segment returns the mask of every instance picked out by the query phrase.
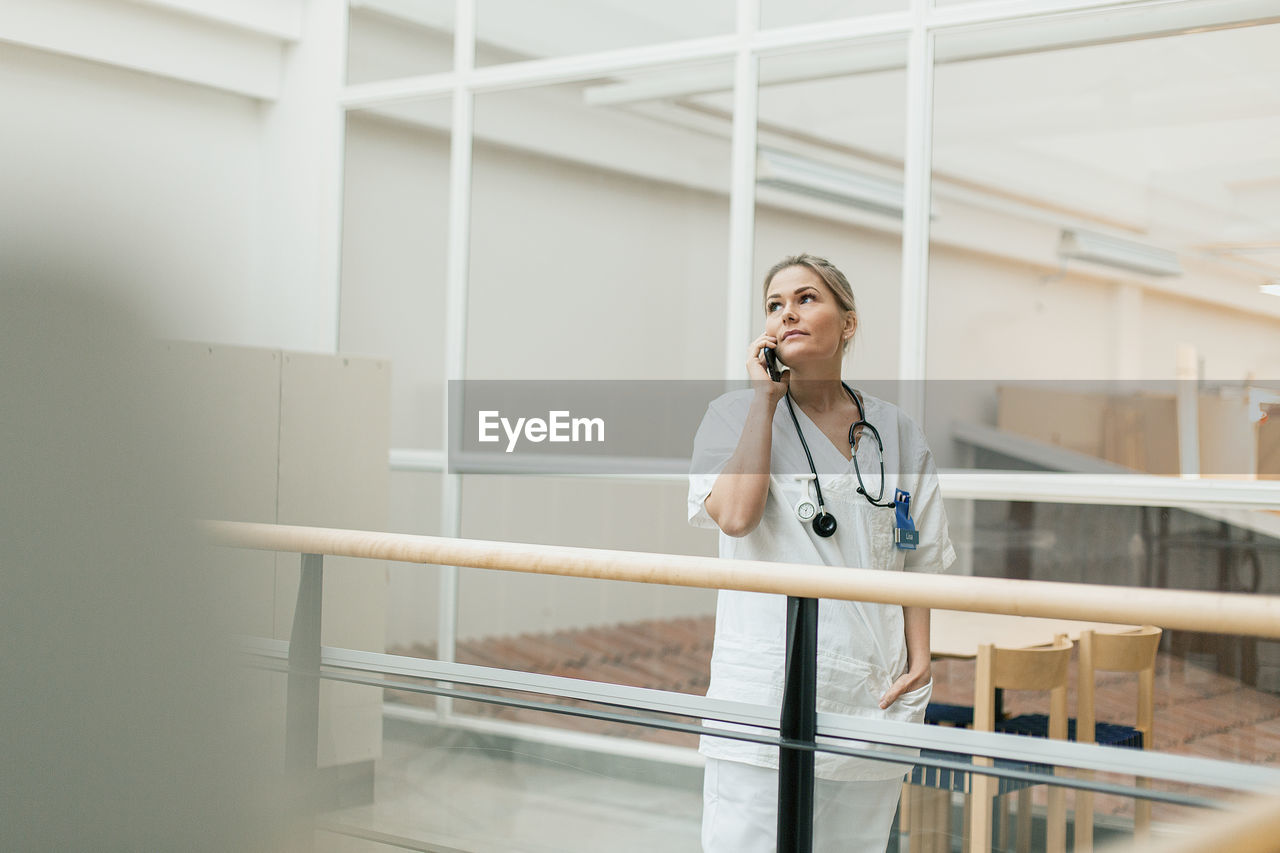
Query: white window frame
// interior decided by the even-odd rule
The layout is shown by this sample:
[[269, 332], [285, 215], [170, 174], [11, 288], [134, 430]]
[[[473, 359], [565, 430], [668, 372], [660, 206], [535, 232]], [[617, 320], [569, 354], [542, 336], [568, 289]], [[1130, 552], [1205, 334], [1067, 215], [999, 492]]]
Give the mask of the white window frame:
[[[453, 71], [349, 86], [340, 91], [339, 106], [344, 110], [366, 109], [402, 101], [434, 97], [452, 97], [445, 351], [444, 436], [451, 434], [447, 381], [465, 378], [470, 236], [474, 98], [479, 94], [555, 84], [713, 59], [733, 60], [734, 74], [729, 252], [727, 260], [725, 377], [745, 377], [740, 342], [750, 338], [759, 65], [761, 55], [772, 51], [822, 47], [858, 39], [901, 35], [907, 42], [907, 71], [899, 365], [903, 408], [918, 419], [923, 416], [923, 385], [928, 355], [926, 343], [929, 269], [934, 47], [938, 34], [968, 31], [981, 34], [985, 28], [1067, 14], [1075, 24], [1097, 21], [1118, 10], [1143, 9], [1153, 34], [1201, 26], [1208, 5], [1200, 0], [980, 0], [935, 8], [930, 0], [904, 0], [905, 10], [767, 30], [759, 28], [759, 0], [736, 0], [736, 31], [723, 35], [586, 54], [475, 67], [477, 0], [456, 0]], [[438, 451], [396, 451], [406, 470], [442, 472], [441, 534], [461, 535], [461, 475], [445, 471], [446, 448]], [[457, 624], [458, 568], [441, 566], [437, 648], [442, 662], [455, 661]], [[1266, 3], [1259, 0], [1218, 0], [1213, 9], [1226, 22], [1266, 17]], [[1143, 34], [1131, 28], [1116, 37], [1133, 39]], [[440, 705], [441, 714], [451, 713], [447, 704]]]

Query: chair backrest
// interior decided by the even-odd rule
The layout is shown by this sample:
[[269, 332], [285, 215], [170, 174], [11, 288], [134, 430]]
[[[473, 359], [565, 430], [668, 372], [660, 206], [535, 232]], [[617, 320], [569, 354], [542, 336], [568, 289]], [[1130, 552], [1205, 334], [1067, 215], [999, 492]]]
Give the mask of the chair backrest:
[[1079, 643], [1079, 681], [1077, 689], [1077, 741], [1092, 742], [1096, 739], [1095, 680], [1097, 671], [1138, 673], [1136, 729], [1143, 733], [1143, 748], [1151, 748], [1154, 713], [1154, 677], [1157, 652], [1162, 631], [1159, 627], [1145, 625], [1135, 631], [1114, 634], [1082, 631]]
[[974, 729], [994, 732], [994, 689], [1042, 690], [1050, 692], [1049, 734], [1051, 738], [1065, 739], [1067, 735], [1067, 716], [1066, 697], [1069, 662], [1073, 645], [1066, 635], [1058, 635], [1051, 646], [1026, 649], [1006, 649], [987, 644], [979, 647], [975, 682]]

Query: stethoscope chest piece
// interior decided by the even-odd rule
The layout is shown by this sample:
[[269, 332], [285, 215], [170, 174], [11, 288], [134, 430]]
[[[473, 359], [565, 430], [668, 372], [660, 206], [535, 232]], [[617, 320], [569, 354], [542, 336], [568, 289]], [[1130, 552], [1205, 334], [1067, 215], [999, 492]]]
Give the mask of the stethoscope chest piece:
[[835, 517], [830, 513], [823, 511], [816, 516], [813, 520], [813, 529], [818, 536], [825, 538], [831, 537], [835, 532], [837, 528], [837, 522]]

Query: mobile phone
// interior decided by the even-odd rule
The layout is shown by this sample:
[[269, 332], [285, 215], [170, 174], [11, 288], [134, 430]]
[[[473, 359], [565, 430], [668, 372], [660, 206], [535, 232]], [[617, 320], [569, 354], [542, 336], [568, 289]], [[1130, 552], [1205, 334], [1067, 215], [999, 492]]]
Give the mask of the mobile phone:
[[771, 380], [775, 382], [780, 382], [781, 374], [777, 366], [777, 359], [774, 349], [765, 347], [763, 351], [765, 358], [766, 366]]

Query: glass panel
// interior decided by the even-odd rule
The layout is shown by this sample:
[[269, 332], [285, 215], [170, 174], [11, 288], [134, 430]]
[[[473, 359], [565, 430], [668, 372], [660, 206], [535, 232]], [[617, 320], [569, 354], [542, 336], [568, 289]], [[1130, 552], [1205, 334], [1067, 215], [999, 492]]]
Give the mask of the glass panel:
[[[1184, 839], [1188, 830], [1204, 825], [1218, 813], [1209, 805], [1177, 805], [1145, 799], [1145, 790], [1204, 798], [1206, 791], [1188, 792], [1181, 786], [1158, 783], [1136, 787], [1135, 778], [1103, 774], [1091, 775], [1086, 771], [1011, 760], [997, 760], [997, 769], [1034, 773], [1045, 781], [1018, 778], [982, 777], [975, 774], [931, 774], [917, 769], [903, 792], [889, 850], [914, 850], [931, 843], [941, 843], [941, 849], [968, 849], [961, 844], [972, 840], [978, 848], [991, 851], [1085, 849], [1082, 837], [1089, 834], [1098, 848], [1128, 851], [1141, 834], [1135, 832], [1135, 812], [1142, 825], [1151, 827], [1149, 837], [1156, 846], [1142, 849], [1159, 849], [1160, 843]], [[1071, 788], [1066, 781], [1082, 778], [1121, 787], [1121, 793], [1099, 793]], [[1229, 792], [1210, 789], [1211, 803], [1233, 795]], [[989, 804], [985, 824], [979, 816], [983, 801]], [[951, 784], [967, 786], [968, 790], [951, 790]], [[1065, 840], [1054, 844], [1052, 837]], [[1197, 849], [1216, 849], [1212, 845]]]
[[[374, 801], [332, 811], [324, 815], [324, 824], [332, 834], [369, 838], [414, 849], [530, 849], [568, 851], [699, 851], [702, 775], [693, 751], [644, 746], [643, 729], [634, 725], [613, 727], [632, 748], [622, 750], [583, 738], [572, 741], [539, 736], [538, 731], [562, 715], [528, 712], [525, 718], [537, 728], [491, 724], [492, 716], [440, 723], [433, 717], [402, 714], [387, 724], [373, 785]], [[475, 703], [458, 702], [455, 709], [470, 716]]]
[[735, 3], [731, 0], [714, 0], [692, 4], [671, 0], [658, 0], [641, 4], [612, 0], [476, 0], [477, 30], [476, 63], [480, 65], [599, 52], [730, 33], [735, 29]]
[[[1274, 570], [1280, 562], [1280, 539], [1272, 512], [1235, 511], [1236, 524], [1222, 522], [1215, 512], [1158, 508], [952, 500], [947, 501], [951, 532], [960, 559], [953, 571], [996, 577], [1214, 591], [1280, 593]], [[1280, 643], [1265, 639], [1165, 629], [1154, 663], [1154, 747], [1165, 752], [1280, 767]], [[1082, 628], [1115, 634], [1131, 627], [933, 611], [934, 683], [933, 702], [972, 707], [974, 686], [973, 627], [979, 624], [989, 642], [1048, 642], [1060, 631], [1079, 641]], [[1139, 713], [1136, 673], [1098, 672], [1095, 699], [1100, 722], [1134, 727]], [[1033, 695], [1006, 691], [1004, 705], [1009, 714], [1044, 713], [1043, 702]], [[1075, 685], [1068, 690], [1068, 708], [1078, 707]]]
[[452, 71], [455, 3], [450, 0], [352, 0], [350, 4], [347, 64], [347, 83], [356, 84]]
[[[897, 377], [901, 255], [902, 178], [905, 117], [905, 42], [899, 38], [845, 44], [828, 50], [765, 56], [760, 59], [760, 77], [755, 266], [750, 296], [754, 321], [761, 330], [764, 323], [762, 282], [767, 271], [782, 258], [805, 252], [827, 258], [845, 273], [855, 294], [859, 326], [846, 357], [846, 374], [858, 380]], [[722, 109], [728, 94], [719, 96]]]
[[881, 13], [906, 11], [909, 5], [908, 0], [859, 0], [855, 4], [838, 0], [760, 0], [760, 24], [762, 28], [771, 28], [816, 23], [847, 18], [859, 15], [871, 15]]
[[[1274, 250], [1280, 237], [1280, 161], [1271, 142], [1280, 131], [1280, 70], [1271, 47], [1280, 33], [1277, 24], [1185, 32], [1130, 41], [1111, 41], [1138, 25], [1127, 15], [1070, 18], [1056, 31], [1046, 21], [938, 35], [935, 81], [934, 198], [929, 297], [929, 376], [937, 378], [1173, 379], [1182, 364], [1194, 374], [1231, 381], [1280, 376], [1280, 301], [1258, 290], [1280, 274]], [[1184, 11], [1208, 13], [1214, 7], [1187, 3]]]
[[[410, 102], [347, 114], [339, 351], [373, 355], [391, 360], [391, 448], [442, 451], [444, 444], [442, 414], [445, 337], [450, 131], [450, 101], [442, 99]], [[387, 649], [401, 654], [417, 645], [436, 647], [436, 569], [389, 562], [387, 593]], [[390, 474], [389, 530], [431, 535], [440, 533], [440, 475], [403, 471]]]
[[[731, 66], [717, 63], [477, 97], [468, 363], [468, 379], [677, 379], [716, 376], [722, 370], [728, 224], [728, 189], [732, 116], [708, 116], [684, 103], [688, 93], [731, 84]], [[574, 675], [699, 692], [705, 688], [704, 664], [681, 661], [708, 631], [714, 593], [466, 570], [459, 581], [459, 658], [493, 665]], [[464, 479], [462, 535], [474, 538], [681, 553], [710, 553], [713, 537], [690, 528], [684, 518], [687, 485], [473, 474]], [[578, 654], [579, 644], [590, 644], [591, 654]]]
[[[697, 850], [701, 832], [732, 834], [746, 825], [733, 812], [730, 792], [759, 791], [755, 808], [771, 810], [778, 784], [778, 771], [731, 760], [707, 760], [705, 772], [688, 743], [672, 746], [655, 743], [658, 727], [687, 725], [688, 719], [663, 716], [626, 717], [631, 711], [528, 694], [486, 692], [489, 710], [479, 714], [473, 701], [454, 700], [459, 715], [446, 720], [412, 711], [413, 700], [400, 701], [392, 688], [381, 752], [365, 792], [323, 815], [324, 832], [404, 845], [435, 845], [463, 849], [543, 846], [566, 850], [625, 849]], [[989, 839], [982, 850], [1048, 850], [1047, 837], [1063, 836], [1067, 850], [1087, 831], [1098, 845], [1129, 842], [1149, 829], [1155, 842], [1201, 831], [1213, 818], [1213, 805], [1235, 795], [1234, 791], [1187, 781], [1168, 782], [1042, 763], [1033, 752], [1050, 745], [1042, 739], [1007, 734], [1002, 738], [1025, 757], [997, 758], [990, 774], [973, 772], [987, 761], [973, 758], [954, 737], [960, 752], [927, 751], [892, 762], [884, 751], [867, 752], [860, 741], [824, 737], [816, 755], [814, 839], [875, 836], [889, 850], [918, 849], [930, 840], [948, 839], [952, 848], [966, 835]], [[522, 699], [610, 715], [569, 737], [549, 732], [551, 713], [529, 707], [514, 710], [501, 705]], [[1046, 710], [1043, 693], [1024, 703], [1019, 692], [1005, 691], [1004, 710]], [[703, 787], [720, 792], [720, 808], [703, 815]], [[768, 813], [756, 823], [768, 832], [776, 817]], [[938, 730], [919, 725], [921, 736], [932, 737]], [[1075, 782], [1102, 787], [1088, 792], [1073, 786]], [[710, 744], [713, 751], [730, 740], [716, 737]], [[616, 736], [609, 739], [591, 737], [591, 730]], [[747, 727], [747, 736], [764, 733]]]
[[444, 303], [447, 271], [450, 107], [448, 99], [410, 102], [376, 109], [349, 112], [347, 123], [339, 350], [388, 357], [393, 362], [391, 447], [443, 448], [443, 424], [438, 410], [443, 395]]
[[707, 117], [681, 103], [685, 93], [733, 79], [729, 64], [715, 63], [563, 85], [478, 95], [475, 104], [475, 135], [467, 369], [469, 379], [608, 379], [705, 378], [721, 366], [727, 247], [731, 116]]
[[[986, 759], [964, 752], [922, 751], [901, 787], [897, 776], [885, 783], [843, 782], [823, 778], [822, 767], [836, 768], [835, 760], [862, 761], [862, 775], [891, 775], [892, 765], [845, 758], [819, 747], [815, 799], [814, 838], [839, 833], [851, 836], [882, 820], [890, 823], [887, 850], [951, 849], [1020, 850], [1085, 849], [1084, 836], [1091, 836], [1096, 846], [1125, 851], [1137, 838], [1149, 836], [1158, 850], [1160, 842], [1180, 839], [1217, 819], [1215, 806], [1240, 795], [1234, 790], [1102, 772], [1039, 762], [1034, 757]], [[876, 803], [876, 785], [886, 784], [881, 804]], [[1008, 735], [1004, 739], [1012, 745], [1026, 736]], [[842, 741], [843, 747], [858, 746], [856, 741]], [[1210, 842], [1200, 849], [1218, 849]], [[1081, 789], [1075, 783], [1099, 787]]]
[[1211, 382], [1189, 379], [1182, 381], [928, 381], [925, 387], [926, 427], [940, 467], [973, 467], [1117, 475], [1135, 472], [1159, 475], [1191, 475], [1234, 480], [1275, 479], [1280, 473], [1280, 381]]
[[[1234, 510], [1228, 523], [1222, 511], [1074, 504], [949, 500], [947, 504], [952, 539], [960, 558], [954, 571], [992, 577], [1275, 595], [1280, 593], [1275, 569], [1280, 563], [1280, 530], [1273, 512]], [[1243, 689], [1249, 695], [1280, 691], [1280, 646], [1275, 641], [1167, 631], [1158, 660], [1166, 673], [1157, 683], [1157, 700], [1173, 707], [1185, 705], [1200, 685], [1221, 694]], [[1192, 739], [1212, 732], [1196, 730], [1184, 733]]]
[[[708, 686], [716, 593], [706, 590], [466, 569], [461, 571], [458, 625], [458, 661], [463, 662], [702, 695]], [[470, 538], [635, 550], [662, 553], [714, 553], [715, 540], [685, 523], [685, 482], [653, 484], [523, 476], [470, 475], [464, 478], [463, 536]], [[548, 723], [586, 731], [597, 730], [580, 720], [551, 718]], [[686, 737], [657, 732], [658, 742], [692, 744]]]

